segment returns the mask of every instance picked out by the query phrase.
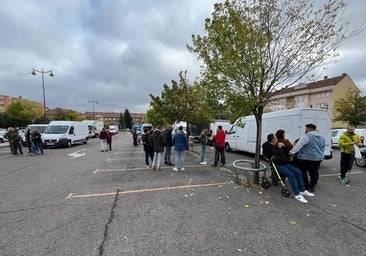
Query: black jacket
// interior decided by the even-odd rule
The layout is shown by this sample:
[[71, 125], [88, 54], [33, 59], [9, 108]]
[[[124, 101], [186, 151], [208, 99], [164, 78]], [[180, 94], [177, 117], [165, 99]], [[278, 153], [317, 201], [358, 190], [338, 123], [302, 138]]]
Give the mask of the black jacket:
[[274, 164], [279, 165], [284, 165], [288, 164], [288, 158], [285, 153], [284, 153], [282, 148], [280, 148], [276, 145], [274, 145], [268, 142], [264, 142], [262, 146], [263, 150], [263, 154], [267, 159], [271, 159], [273, 155], [275, 157], [272, 159]]
[[166, 129], [163, 133], [165, 138], [166, 144], [166, 146], [171, 147], [173, 146], [172, 141], [172, 130], [168, 129]]

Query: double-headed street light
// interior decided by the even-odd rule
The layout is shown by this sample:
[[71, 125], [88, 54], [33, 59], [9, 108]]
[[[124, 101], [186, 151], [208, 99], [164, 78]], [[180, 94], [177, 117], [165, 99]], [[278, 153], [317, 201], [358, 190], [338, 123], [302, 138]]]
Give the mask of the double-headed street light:
[[98, 104], [98, 101], [93, 99], [92, 99], [88, 101], [89, 105], [91, 102], [93, 106], [93, 120], [95, 120], [94, 104], [94, 103]]
[[37, 72], [42, 74], [42, 81], [43, 97], [44, 113], [44, 118], [46, 118], [46, 106], [45, 91], [44, 78], [44, 74], [48, 74], [49, 72], [49, 76], [52, 77], [55, 75], [52, 72], [52, 70], [46, 71], [43, 70], [45, 69], [39, 70], [38, 70], [34, 68], [32, 68], [33, 70], [31, 74], [35, 76]]

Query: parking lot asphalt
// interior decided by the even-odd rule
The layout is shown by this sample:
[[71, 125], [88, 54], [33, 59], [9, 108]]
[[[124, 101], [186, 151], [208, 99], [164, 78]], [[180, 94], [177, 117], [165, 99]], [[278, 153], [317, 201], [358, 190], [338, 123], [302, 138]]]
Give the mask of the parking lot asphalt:
[[[76, 146], [66, 150], [48, 149], [43, 157], [59, 159], [60, 163], [55, 165], [27, 156], [21, 158], [38, 166], [32, 175], [23, 173], [17, 162], [12, 163], [2, 154], [1, 161], [6, 163], [7, 171], [2, 170], [1, 189], [2, 194], [0, 215], [1, 225], [0, 255], [9, 255], [364, 255], [366, 247], [365, 185], [366, 179], [365, 170], [355, 166], [351, 175], [351, 184], [347, 186], [338, 182], [339, 152], [335, 151], [332, 160], [323, 161], [320, 171], [321, 176], [313, 198], [308, 198], [309, 204], [303, 204], [294, 199], [292, 193], [290, 197], [282, 197], [279, 186], [271, 186], [268, 190], [255, 185], [250, 187], [234, 184], [232, 162], [239, 159], [253, 160], [253, 156], [238, 152], [226, 152], [226, 166], [217, 168], [212, 166], [214, 149], [207, 147], [207, 165], [199, 165], [199, 144], [186, 154], [186, 171], [173, 173], [172, 167], [164, 164], [161, 172], [145, 168], [144, 155], [141, 145], [134, 148], [130, 134], [124, 133], [115, 136], [112, 151], [101, 153], [98, 139], [89, 142], [87, 146]], [[46, 177], [43, 184], [27, 183], [27, 187], [17, 187], [24, 175], [30, 180], [34, 174], [44, 177], [49, 174], [53, 184], [52, 189], [46, 190]], [[23, 190], [27, 191], [27, 200], [21, 199], [18, 193]], [[31, 201], [35, 210], [25, 205]], [[60, 158], [56, 155], [68, 153], [66, 157]], [[9, 173], [12, 167], [17, 174]], [[37, 196], [44, 190], [42, 197]]]

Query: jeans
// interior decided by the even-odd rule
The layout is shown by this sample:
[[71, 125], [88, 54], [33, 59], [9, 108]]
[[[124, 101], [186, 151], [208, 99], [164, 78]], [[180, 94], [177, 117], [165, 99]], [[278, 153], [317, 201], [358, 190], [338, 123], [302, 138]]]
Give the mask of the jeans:
[[200, 158], [200, 162], [204, 162], [205, 160], [206, 146], [206, 144], [201, 144], [201, 149]]
[[301, 190], [301, 192], [305, 191], [304, 183], [303, 182], [302, 175], [301, 171], [297, 168], [289, 164], [285, 164], [287, 165], [276, 165], [276, 167], [279, 173], [284, 175], [287, 176], [287, 177], [292, 188], [295, 194], [295, 195], [299, 195]]
[[154, 154], [152, 166], [154, 169], [154, 167], [158, 168], [162, 167], [161, 166], [162, 152], [154, 152]]
[[171, 163], [171, 148], [173, 147], [169, 146], [166, 146], [165, 149], [166, 149], [165, 154], [165, 162], [167, 163]]
[[33, 142], [32, 145], [32, 152], [35, 156], [37, 154], [37, 150], [38, 150], [42, 153], [40, 154], [43, 154], [43, 146], [42, 142]]
[[175, 167], [177, 168], [181, 167], [182, 168], [184, 167], [185, 155], [186, 151], [185, 150], [181, 151], [179, 151], [175, 150]]

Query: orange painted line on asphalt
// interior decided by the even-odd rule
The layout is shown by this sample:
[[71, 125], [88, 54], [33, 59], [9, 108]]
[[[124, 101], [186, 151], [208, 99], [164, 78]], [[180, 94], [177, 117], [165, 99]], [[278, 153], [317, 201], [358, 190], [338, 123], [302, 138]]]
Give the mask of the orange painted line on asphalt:
[[[190, 185], [174, 186], [170, 187], [152, 188], [136, 190], [120, 191], [119, 194], [130, 194], [148, 192], [164, 191], [169, 190], [183, 189], [201, 187], [219, 186], [223, 185], [232, 184], [232, 182], [224, 182], [220, 183], [216, 183], [202, 184]], [[69, 193], [65, 198], [67, 199], [78, 198], [80, 198], [99, 197], [104, 196], [116, 195], [116, 192], [110, 192], [108, 193], [91, 194], [79, 195], [74, 195], [73, 193]]]

